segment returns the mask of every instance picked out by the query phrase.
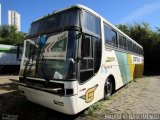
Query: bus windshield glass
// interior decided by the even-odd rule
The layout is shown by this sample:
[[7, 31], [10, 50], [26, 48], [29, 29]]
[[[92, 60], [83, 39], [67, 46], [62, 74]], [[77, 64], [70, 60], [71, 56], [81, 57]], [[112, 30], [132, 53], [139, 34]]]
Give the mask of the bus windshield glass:
[[70, 26], [79, 26], [79, 9], [73, 8], [75, 9], [71, 8], [73, 9], [67, 10], [62, 12], [54, 13], [51, 15], [45, 18], [45, 17], [39, 20], [32, 23], [31, 26], [30, 30], [27, 36], [29, 36], [39, 34], [47, 31], [59, 29]]
[[26, 49], [25, 56], [27, 60], [28, 58], [29, 64], [25, 66], [27, 67], [24, 69], [27, 71], [25, 75], [26, 76], [31, 77], [35, 77], [44, 79], [48, 80], [61, 79], [74, 79], [74, 74], [73, 76], [74, 70], [74, 66], [75, 50], [75, 39], [76, 33], [73, 31], [65, 31], [58, 34], [51, 34], [45, 35], [46, 42], [42, 46], [41, 39], [42, 38], [37, 37], [26, 41]]

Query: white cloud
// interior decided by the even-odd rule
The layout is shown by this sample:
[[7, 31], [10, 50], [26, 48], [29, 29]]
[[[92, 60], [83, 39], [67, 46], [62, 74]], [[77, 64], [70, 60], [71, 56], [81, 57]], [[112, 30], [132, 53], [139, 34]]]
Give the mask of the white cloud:
[[148, 4], [143, 6], [139, 9], [133, 12], [128, 16], [121, 20], [119, 23], [123, 23], [130, 22], [136, 20], [140, 18], [143, 18], [145, 16], [155, 12], [159, 10], [160, 10], [160, 3], [151, 3], [153, 4]]

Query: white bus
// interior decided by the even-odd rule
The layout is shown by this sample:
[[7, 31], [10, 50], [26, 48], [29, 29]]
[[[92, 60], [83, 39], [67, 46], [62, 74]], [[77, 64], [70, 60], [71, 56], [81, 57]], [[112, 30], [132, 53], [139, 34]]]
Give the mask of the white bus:
[[9, 69], [13, 71], [13, 70], [17, 70], [18, 67], [19, 69], [20, 64], [20, 60], [19, 62], [16, 58], [17, 51], [16, 53], [16, 46], [12, 45], [10, 45], [0, 44], [0, 73], [4, 73], [4, 72], [9, 70]]
[[19, 90], [21, 94], [25, 95], [28, 100], [41, 105], [66, 114], [76, 114], [90, 106], [96, 102], [104, 98], [108, 98], [113, 92], [135, 78], [142, 76], [143, 70], [143, 47], [137, 43], [94, 11], [82, 5], [76, 5], [65, 9], [55, 12], [33, 22], [24, 44], [24, 53], [22, 59], [19, 77]]

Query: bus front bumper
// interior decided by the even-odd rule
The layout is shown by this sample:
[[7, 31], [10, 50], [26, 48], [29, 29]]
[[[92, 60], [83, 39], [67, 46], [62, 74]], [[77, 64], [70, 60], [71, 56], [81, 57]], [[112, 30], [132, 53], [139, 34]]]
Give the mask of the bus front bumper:
[[30, 101], [41, 105], [54, 110], [60, 112], [67, 114], [73, 115], [79, 112], [76, 109], [76, 95], [74, 96], [63, 96], [57, 95], [43, 91], [38, 90], [31, 88], [19, 85], [19, 90], [21, 94], [22, 94]]

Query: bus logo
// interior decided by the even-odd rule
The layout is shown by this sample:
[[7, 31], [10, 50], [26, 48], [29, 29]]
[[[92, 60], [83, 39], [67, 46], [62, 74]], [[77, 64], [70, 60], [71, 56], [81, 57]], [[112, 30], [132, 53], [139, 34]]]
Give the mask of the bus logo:
[[80, 98], [84, 99], [86, 103], [87, 103], [91, 102], [94, 98], [94, 93], [98, 86], [98, 84], [96, 85], [95, 86], [90, 88], [86, 91], [85, 95], [81, 96]]
[[54, 104], [62, 106], [64, 106], [64, 103], [59, 101], [54, 100], [54, 102], [53, 100]]
[[115, 61], [115, 57], [107, 57], [106, 62], [111, 62]]

